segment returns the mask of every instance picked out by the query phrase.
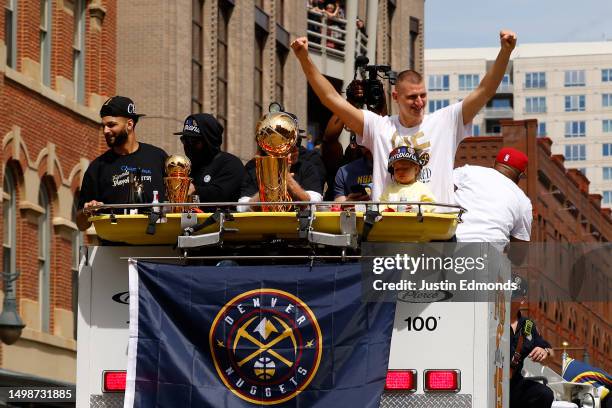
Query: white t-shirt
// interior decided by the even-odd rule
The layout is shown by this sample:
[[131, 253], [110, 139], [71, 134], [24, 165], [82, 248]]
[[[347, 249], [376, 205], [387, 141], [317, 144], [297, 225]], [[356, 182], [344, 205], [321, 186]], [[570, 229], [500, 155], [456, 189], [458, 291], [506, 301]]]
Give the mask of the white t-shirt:
[[455, 201], [468, 211], [462, 216], [463, 222], [458, 225], [456, 231], [457, 242], [497, 242], [507, 244], [511, 236], [524, 241], [530, 241], [532, 218], [532, 206], [529, 199], [516, 183], [493, 168], [466, 165], [453, 171], [454, 184], [458, 188], [455, 192]]
[[452, 174], [456, 151], [459, 144], [470, 132], [471, 124], [463, 125], [462, 102], [459, 102], [424, 116], [422, 123], [414, 127], [408, 128], [401, 125], [397, 115], [383, 117], [364, 109], [364, 126], [363, 135], [357, 138], [357, 142], [370, 149], [373, 155], [372, 201], [378, 201], [385, 186], [391, 182], [391, 177], [387, 169], [389, 152], [396, 147], [404, 145], [419, 149], [429, 153], [430, 157], [429, 163], [423, 168], [419, 176], [419, 181], [427, 185], [440, 203], [453, 203], [453, 191]]

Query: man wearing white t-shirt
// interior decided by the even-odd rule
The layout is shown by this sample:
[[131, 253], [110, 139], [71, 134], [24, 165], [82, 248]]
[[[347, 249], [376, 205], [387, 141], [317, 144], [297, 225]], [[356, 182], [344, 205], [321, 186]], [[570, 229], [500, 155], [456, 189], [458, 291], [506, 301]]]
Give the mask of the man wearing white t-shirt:
[[456, 150], [462, 139], [469, 134], [467, 130], [473, 118], [495, 93], [503, 77], [512, 51], [516, 44], [516, 35], [509, 31], [500, 31], [501, 48], [494, 63], [477, 88], [462, 101], [439, 110], [430, 115], [424, 115], [427, 104], [427, 93], [422, 76], [415, 71], [407, 70], [399, 73], [392, 95], [399, 108], [399, 115], [381, 116], [366, 110], [358, 109], [346, 101], [317, 69], [308, 55], [308, 40], [304, 37], [296, 39], [291, 46], [300, 63], [309, 83], [323, 104], [341, 119], [345, 125], [359, 136], [357, 142], [371, 150], [374, 158], [372, 200], [378, 201], [384, 187], [390, 180], [390, 175], [387, 170], [388, 155], [390, 151], [399, 146], [405, 145], [429, 153], [430, 159], [429, 164], [422, 169], [419, 180], [427, 185], [440, 203], [452, 203], [453, 195], [452, 173]]
[[532, 218], [532, 206], [530, 200], [517, 185], [521, 176], [527, 168], [528, 158], [523, 152], [512, 148], [502, 148], [498, 154], [493, 168], [466, 165], [454, 170], [455, 198], [456, 202], [468, 211], [462, 216], [463, 222], [457, 225], [456, 236], [458, 242], [487, 242], [500, 243], [503, 247], [510, 241], [530, 241]]

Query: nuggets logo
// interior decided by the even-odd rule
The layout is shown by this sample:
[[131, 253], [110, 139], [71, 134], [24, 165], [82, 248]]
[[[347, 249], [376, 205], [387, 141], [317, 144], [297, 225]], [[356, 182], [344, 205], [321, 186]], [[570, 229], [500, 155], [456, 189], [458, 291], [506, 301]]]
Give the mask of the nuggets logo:
[[209, 343], [216, 371], [229, 390], [242, 399], [255, 404], [270, 405], [282, 403], [295, 397], [310, 384], [318, 369], [322, 352], [322, 334], [315, 316], [308, 306], [300, 299], [287, 292], [274, 289], [257, 289], [239, 295], [232, 299], [219, 311], [210, 330]]

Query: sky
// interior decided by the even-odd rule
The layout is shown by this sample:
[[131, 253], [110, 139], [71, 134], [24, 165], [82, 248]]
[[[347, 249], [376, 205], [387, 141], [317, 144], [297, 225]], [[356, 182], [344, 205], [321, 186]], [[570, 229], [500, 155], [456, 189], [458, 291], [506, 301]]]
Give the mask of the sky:
[[464, 0], [425, 0], [425, 48], [436, 48], [490, 47], [499, 45], [498, 35], [499, 29], [506, 28], [516, 32], [519, 43], [551, 42], [594, 41], [612, 40], [612, 0]]

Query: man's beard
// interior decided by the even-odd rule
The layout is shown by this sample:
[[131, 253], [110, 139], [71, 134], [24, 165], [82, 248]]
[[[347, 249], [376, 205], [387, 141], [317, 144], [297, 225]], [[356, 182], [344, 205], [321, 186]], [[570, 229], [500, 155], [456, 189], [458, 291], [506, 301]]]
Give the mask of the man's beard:
[[113, 139], [106, 138], [107, 146], [110, 148], [121, 146], [125, 144], [127, 140], [128, 136], [128, 134], [127, 129], [124, 129], [114, 137], [114, 141]]

